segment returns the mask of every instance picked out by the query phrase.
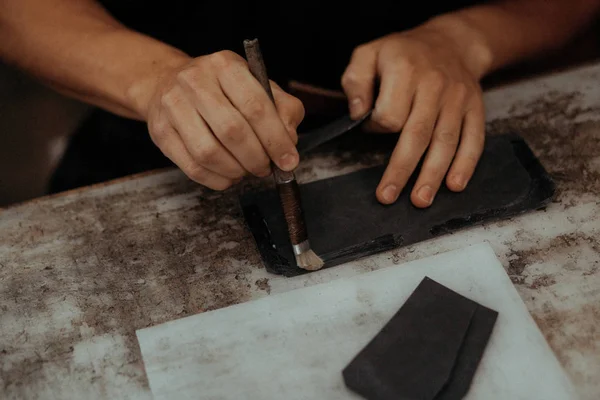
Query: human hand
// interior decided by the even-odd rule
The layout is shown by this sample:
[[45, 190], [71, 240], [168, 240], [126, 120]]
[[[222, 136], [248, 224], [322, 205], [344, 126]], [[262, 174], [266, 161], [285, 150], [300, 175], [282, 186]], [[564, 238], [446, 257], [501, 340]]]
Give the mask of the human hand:
[[[395, 202], [424, 154], [423, 164], [411, 195], [413, 205], [422, 208], [430, 206], [445, 177], [447, 187], [453, 191], [462, 191], [471, 177], [482, 153], [485, 135], [484, 108], [479, 80], [482, 71], [476, 59], [467, 57], [462, 51], [459, 43], [436, 27], [422, 26], [411, 31], [391, 34], [356, 48], [342, 78], [342, 86], [348, 98], [351, 117], [358, 118], [374, 105], [372, 116], [365, 125], [365, 129], [376, 132], [402, 132], [383, 176], [376, 190], [376, 196], [381, 203], [388, 204]], [[376, 80], [380, 81], [379, 94], [374, 102], [374, 88]]]
[[214, 190], [225, 190], [248, 174], [264, 177], [271, 173], [270, 164], [271, 160], [281, 169], [287, 171], [293, 170], [299, 162], [299, 156], [295, 146], [298, 140], [296, 129], [304, 117], [304, 109], [301, 101], [286, 93], [276, 83], [270, 82], [276, 105], [272, 102], [261, 85], [250, 72], [245, 59], [229, 50], [187, 60], [178, 67], [169, 70], [160, 77], [147, 108], [146, 120], [151, 137], [156, 146], [191, 179]]

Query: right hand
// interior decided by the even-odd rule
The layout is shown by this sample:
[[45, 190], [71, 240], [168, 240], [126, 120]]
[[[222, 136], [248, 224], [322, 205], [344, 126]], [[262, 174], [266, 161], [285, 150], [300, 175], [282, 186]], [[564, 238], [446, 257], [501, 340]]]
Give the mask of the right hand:
[[271, 86], [276, 105], [275, 107], [263, 88], [249, 70], [245, 59], [231, 51], [222, 51], [193, 59], [177, 68], [170, 70], [160, 78], [148, 106], [146, 118], [150, 135], [155, 145], [191, 179], [214, 190], [225, 190], [249, 174], [264, 178], [271, 173], [270, 163], [271, 159], [281, 170], [290, 171], [297, 167], [300, 158], [295, 146], [297, 142], [297, 128], [304, 117], [304, 108], [301, 101], [285, 92], [272, 81]]

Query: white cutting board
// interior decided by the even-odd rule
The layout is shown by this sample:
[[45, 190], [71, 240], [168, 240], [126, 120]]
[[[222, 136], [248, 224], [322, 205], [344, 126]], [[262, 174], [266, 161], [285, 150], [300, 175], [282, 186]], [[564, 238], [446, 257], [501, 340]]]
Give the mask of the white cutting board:
[[404, 264], [390, 267], [359, 275], [263, 298], [253, 301], [169, 322], [137, 331], [138, 338], [150, 387], [155, 399], [267, 400], [294, 399], [326, 400], [333, 399], [361, 399], [344, 387], [341, 371], [399, 309], [418, 284], [426, 275], [453, 290], [499, 312], [496, 326], [475, 377], [467, 399], [504, 400], [563, 400], [577, 399], [568, 379], [489, 245], [485, 243]]

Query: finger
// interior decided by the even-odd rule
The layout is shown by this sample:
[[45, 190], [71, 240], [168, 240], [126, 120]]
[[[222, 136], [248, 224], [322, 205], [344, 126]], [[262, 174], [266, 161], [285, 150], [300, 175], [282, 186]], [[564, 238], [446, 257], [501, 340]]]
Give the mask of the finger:
[[372, 119], [377, 125], [373, 128], [379, 132], [398, 132], [402, 129], [408, 118], [415, 95], [417, 81], [413, 68], [408, 62], [398, 61], [382, 70], [380, 90], [372, 115]]
[[282, 170], [290, 171], [297, 167], [299, 160], [299, 155], [291, 138], [278, 113], [277, 109], [259, 82], [248, 69], [242, 66], [234, 65], [219, 75], [219, 82], [224, 93], [249, 124], [271, 160]]
[[220, 191], [225, 190], [231, 186], [235, 181], [219, 175], [197, 164], [187, 150], [179, 135], [170, 124], [166, 116], [162, 116], [158, 123], [151, 124], [150, 130], [153, 141], [170, 160], [174, 163], [192, 180], [211, 189]]
[[186, 75], [181, 75], [180, 80], [185, 89], [195, 98], [195, 107], [214, 135], [242, 166], [247, 171], [258, 177], [268, 176], [271, 172], [269, 158], [262, 145], [251, 127], [246, 120], [231, 103], [225, 95], [217, 82], [206, 82], [200, 74], [202, 70], [192, 70]]
[[176, 87], [163, 96], [162, 103], [171, 124], [179, 134], [188, 151], [196, 163], [220, 175], [233, 179], [239, 179], [245, 175], [246, 171], [215, 137], [187, 97], [182, 88]]
[[446, 180], [447, 187], [451, 190], [457, 192], [464, 190], [473, 174], [483, 151], [485, 139], [485, 111], [483, 101], [479, 94], [472, 102], [472, 106], [467, 111], [464, 118], [461, 139], [456, 155], [449, 172]]
[[426, 81], [417, 92], [414, 101], [414, 108], [410, 115], [396, 146], [391, 156], [389, 164], [376, 191], [377, 199], [384, 204], [394, 203], [415, 169], [430, 141], [439, 110], [441, 86]]
[[297, 98], [284, 91], [279, 85], [274, 82], [271, 82], [272, 91], [278, 113], [286, 128], [290, 137], [296, 145], [298, 141], [297, 128], [304, 118], [305, 114], [305, 110], [302, 102]]
[[416, 207], [423, 208], [431, 205], [451, 164], [459, 142], [462, 122], [464, 116], [464, 112], [466, 95], [466, 88], [463, 86], [456, 86], [452, 91], [448, 93], [444, 102], [434, 130], [431, 142], [422, 166], [421, 171], [411, 194], [411, 201]]
[[364, 45], [356, 48], [353, 52], [350, 61], [343, 74], [341, 80], [341, 84], [349, 102], [350, 115], [352, 119], [358, 119], [368, 111], [372, 106], [374, 94], [374, 88], [377, 71], [377, 51], [375, 46]]

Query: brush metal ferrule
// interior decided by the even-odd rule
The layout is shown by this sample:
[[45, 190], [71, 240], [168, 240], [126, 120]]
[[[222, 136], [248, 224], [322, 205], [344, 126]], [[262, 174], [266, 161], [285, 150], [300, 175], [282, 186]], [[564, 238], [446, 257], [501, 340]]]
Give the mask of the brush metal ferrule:
[[308, 251], [309, 249], [310, 251], [310, 244], [308, 240], [306, 240], [298, 244], [294, 244], [293, 246], [293, 250], [295, 254], [295, 255], [299, 255]]
[[294, 172], [290, 171], [284, 171], [277, 168], [274, 168], [274, 176], [276, 184], [283, 184], [291, 182], [295, 180], [295, 176]]

